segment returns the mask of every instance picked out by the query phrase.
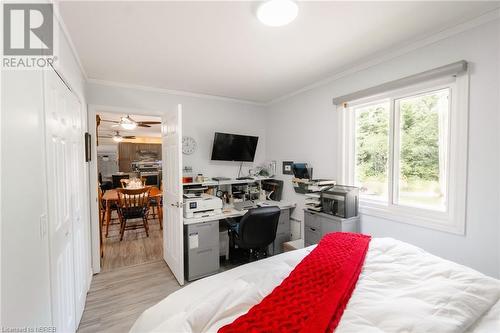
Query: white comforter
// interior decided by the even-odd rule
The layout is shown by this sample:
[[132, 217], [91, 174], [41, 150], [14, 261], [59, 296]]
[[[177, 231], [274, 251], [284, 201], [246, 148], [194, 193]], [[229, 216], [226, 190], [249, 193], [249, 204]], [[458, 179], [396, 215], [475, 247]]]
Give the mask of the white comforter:
[[[336, 333], [357, 332], [436, 332], [440, 333], [457, 332], [492, 333], [500, 331], [500, 281], [486, 276], [476, 271], [432, 255], [414, 246], [388, 238], [372, 239], [362, 272], [337, 329]], [[131, 332], [216, 332], [221, 326], [230, 323], [260, 301], [278, 285], [313, 247], [309, 247], [248, 264], [195, 282], [172, 294], [156, 305], [145, 311], [132, 327]]]

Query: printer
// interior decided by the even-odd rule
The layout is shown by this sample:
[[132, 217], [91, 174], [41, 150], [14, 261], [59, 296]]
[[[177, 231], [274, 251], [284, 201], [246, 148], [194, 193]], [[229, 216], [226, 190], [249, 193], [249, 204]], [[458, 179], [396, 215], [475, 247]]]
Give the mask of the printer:
[[196, 218], [207, 217], [215, 215], [222, 214], [222, 210], [223, 204], [221, 199], [215, 196], [203, 193], [199, 196], [185, 198], [183, 208], [184, 209], [183, 214], [185, 218]]

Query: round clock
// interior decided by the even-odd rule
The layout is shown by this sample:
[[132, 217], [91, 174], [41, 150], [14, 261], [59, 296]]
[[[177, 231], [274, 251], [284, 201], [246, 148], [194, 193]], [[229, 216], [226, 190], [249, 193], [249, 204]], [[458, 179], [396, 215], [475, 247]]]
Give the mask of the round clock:
[[192, 154], [196, 151], [197, 145], [197, 144], [194, 138], [188, 136], [184, 136], [182, 140], [182, 151], [183, 153], [188, 155]]

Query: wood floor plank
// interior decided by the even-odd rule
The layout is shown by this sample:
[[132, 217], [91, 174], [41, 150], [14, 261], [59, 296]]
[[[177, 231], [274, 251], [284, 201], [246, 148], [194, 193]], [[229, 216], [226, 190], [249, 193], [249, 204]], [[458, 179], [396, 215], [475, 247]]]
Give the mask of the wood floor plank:
[[146, 237], [144, 229], [126, 231], [123, 241], [119, 241], [119, 224], [110, 225], [109, 237], [104, 239], [104, 257], [102, 261], [101, 273], [94, 275], [88, 295], [84, 312], [77, 333], [94, 333], [98, 332], [115, 333], [127, 332], [144, 310], [157, 303], [173, 292], [181, 288], [170, 270], [162, 258], [162, 232], [159, 227], [158, 220], [150, 220], [150, 236]]
[[96, 332], [127, 332], [143, 311], [160, 301], [173, 292], [181, 288], [168, 267], [162, 259], [158, 261], [125, 267], [110, 271], [101, 273], [95, 276], [88, 294], [85, 310], [78, 331], [79, 333]]
[[101, 264], [101, 272], [109, 271], [121, 267], [140, 264], [147, 262], [156, 261], [162, 258], [162, 247], [163, 249], [162, 238], [163, 233], [160, 228], [158, 219], [149, 219], [149, 237], [147, 237], [144, 229], [126, 230], [122, 241], [120, 241], [120, 225], [116, 222], [110, 225], [108, 237], [103, 237], [104, 249], [104, 255]]

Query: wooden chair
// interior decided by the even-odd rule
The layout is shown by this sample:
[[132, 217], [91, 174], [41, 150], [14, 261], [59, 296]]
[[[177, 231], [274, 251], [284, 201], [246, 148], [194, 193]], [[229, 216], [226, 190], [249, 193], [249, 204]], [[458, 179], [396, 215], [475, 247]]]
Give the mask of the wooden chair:
[[[141, 228], [144, 227], [147, 237], [149, 237], [148, 217], [149, 207], [149, 197], [150, 187], [146, 187], [139, 189], [117, 189], [118, 197], [118, 211], [121, 223], [120, 240], [123, 240], [125, 230]], [[140, 217], [143, 221], [142, 225], [138, 224], [127, 226], [127, 221], [133, 219], [139, 219]]]
[[127, 178], [123, 178], [121, 179], [120, 180], [121, 188], [126, 188], [126, 187], [128, 184], [129, 183], [129, 179]]
[[[106, 210], [106, 204], [104, 200], [103, 199], [104, 191], [100, 188], [102, 187], [98, 186], [98, 195], [99, 215], [99, 222], [104, 226]], [[111, 215], [113, 210], [117, 210], [117, 205], [113, 202], [110, 207], [111, 209]], [[117, 218], [115, 217], [111, 217], [111, 220], [116, 220]], [[112, 223], [110, 224], [114, 224], [116, 223]]]
[[163, 220], [162, 222], [163, 216], [163, 206], [162, 197], [151, 197], [150, 200], [150, 207], [152, 211], [152, 218], [154, 219], [158, 218], [160, 229], [161, 231], [163, 228]]
[[98, 192], [99, 212], [99, 230], [100, 250], [100, 257], [103, 258], [104, 256], [104, 247], [103, 242], [102, 229], [104, 218], [105, 209], [104, 211], [102, 208], [102, 194], [103, 196], [102, 190], [99, 183], [98, 188]]
[[[159, 196], [161, 197], [155, 199], [154, 202], [156, 205], [158, 209], [157, 215], [158, 217], [160, 228], [160, 230], [163, 230], [163, 196]], [[159, 191], [163, 192], [162, 185], [162, 183], [160, 183]], [[157, 200], [159, 200], [159, 204], [158, 206]], [[153, 213], [154, 214], [155, 214], [154, 210]]]

